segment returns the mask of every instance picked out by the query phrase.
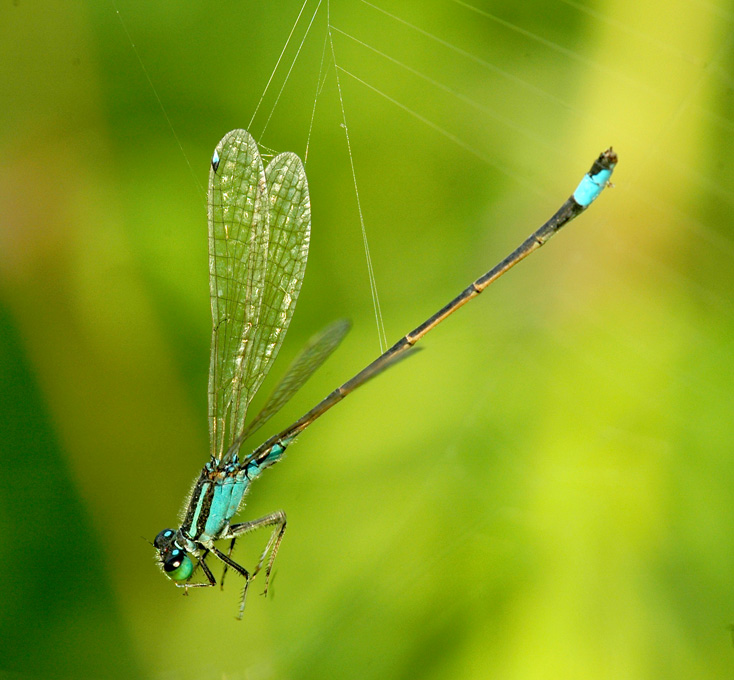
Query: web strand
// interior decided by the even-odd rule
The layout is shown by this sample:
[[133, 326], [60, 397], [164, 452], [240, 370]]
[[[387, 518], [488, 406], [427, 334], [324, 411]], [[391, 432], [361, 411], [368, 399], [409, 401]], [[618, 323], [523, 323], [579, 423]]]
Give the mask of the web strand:
[[[275, 110], [279, 102], [292, 73], [294, 67], [300, 55], [305, 42], [310, 32], [311, 28], [321, 6], [323, 0], [319, 0], [318, 4], [312, 15], [311, 19], [296, 52], [273, 105], [261, 132], [260, 138], [263, 137], [271, 120]], [[295, 24], [288, 39], [292, 36]], [[281, 57], [287, 46], [286, 45], [281, 53]], [[301, 15], [299, 12], [299, 19]]]
[[275, 75], [278, 69], [282, 59], [287, 49], [291, 39], [300, 21], [300, 19], [309, 1], [305, 0], [292, 27], [269, 78], [254, 110], [248, 125], [248, 130], [251, 130], [255, 118], [269, 89]]
[[384, 352], [387, 348], [387, 342], [383, 316], [381, 310], [374, 271], [371, 257], [362, 207], [359, 192], [353, 154], [346, 117], [342, 90], [339, 75], [340, 68], [337, 63], [331, 30], [330, 11], [330, 2], [327, 2], [328, 30], [328, 36], [332, 60], [335, 67], [336, 82], [342, 117], [342, 125], [344, 130], [353, 182], [365, 253], [367, 264], [369, 281], [378, 333], [380, 352]]
[[317, 103], [324, 88], [330, 67], [330, 63], [325, 66], [326, 55], [329, 42], [327, 33], [324, 39], [317, 83], [316, 92], [314, 98], [307, 139], [304, 155], [304, 165], [307, 164], [317, 105]]
[[161, 111], [182, 154], [202, 198], [205, 199], [206, 193], [194, 169], [175, 129], [164, 105], [146, 67], [145, 66], [124, 20], [114, 0], [110, 0], [117, 16], [143, 73], [151, 89]]

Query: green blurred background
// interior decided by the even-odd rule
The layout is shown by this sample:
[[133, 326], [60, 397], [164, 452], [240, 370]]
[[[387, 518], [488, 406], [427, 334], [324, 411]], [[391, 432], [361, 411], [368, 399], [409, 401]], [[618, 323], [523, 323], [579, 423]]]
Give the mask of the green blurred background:
[[[341, 349], [262, 435], [278, 430], [374, 357], [379, 347], [335, 74], [339, 75], [372, 260], [389, 340], [393, 342], [497, 261], [558, 208], [600, 151], [613, 143], [620, 156], [615, 186], [563, 234], [425, 339], [425, 350], [372, 382], [310, 428], [279, 465], [256, 484], [243, 516], [250, 519], [282, 507], [290, 520], [270, 598], [251, 597], [244, 621], [237, 622], [238, 583], [183, 596], [156, 568], [148, 540], [175, 521], [190, 484], [207, 458], [206, 387], [210, 330], [204, 192], [212, 149], [227, 130], [247, 126], [300, 9], [300, 1], [150, 2], [119, 0], [102, 2], [4, 0], [0, 8], [0, 515], [0, 677], [118, 678], [724, 678], [734, 674], [734, 466], [733, 363], [734, 6], [723, 2], [472, 2], [442, 0], [330, 2], [336, 63], [326, 51], [326, 80], [316, 107], [307, 165], [313, 206], [312, 256], [278, 374], [310, 335], [338, 316], [355, 324]], [[310, 1], [251, 131], [267, 147], [305, 154], [327, 23], [324, 2], [264, 134], [263, 127], [316, 4]], [[242, 563], [252, 565], [267, 536], [257, 534], [238, 548]]]

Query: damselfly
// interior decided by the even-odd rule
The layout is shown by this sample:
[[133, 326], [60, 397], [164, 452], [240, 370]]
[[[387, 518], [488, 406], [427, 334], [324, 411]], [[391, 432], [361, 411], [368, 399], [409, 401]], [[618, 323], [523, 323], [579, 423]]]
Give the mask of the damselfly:
[[[179, 528], [161, 530], [154, 542], [163, 571], [180, 587], [210, 587], [218, 583], [205, 559], [211, 553], [224, 564], [221, 585], [229, 567], [245, 578], [238, 615], [242, 616], [249, 584], [265, 565], [265, 593], [286, 526], [286, 515], [282, 510], [248, 522], [231, 523], [252, 481], [281, 458], [295, 437], [342, 398], [403, 357], [424, 335], [554, 235], [559, 229], [586, 209], [608, 184], [618, 158], [611, 148], [600, 155], [573, 194], [550, 219], [501, 262], [287, 428], [241, 457], [241, 445], [286, 403], [341, 342], [349, 327], [346, 321], [336, 321], [314, 338], [294, 361], [259, 413], [246, 425], [247, 408], [277, 356], [293, 314], [303, 278], [308, 252], [311, 221], [309, 193], [305, 171], [299, 158], [290, 152], [275, 156], [265, 168], [255, 140], [245, 130], [233, 130], [217, 146], [211, 162], [208, 201], [210, 294], [213, 325], [209, 377], [210, 458], [194, 485]], [[271, 535], [256, 566], [250, 572], [231, 558], [237, 538], [262, 527], [272, 527]], [[221, 551], [214, 543], [223, 540], [231, 541], [226, 552]], [[205, 579], [191, 581], [199, 566]]]

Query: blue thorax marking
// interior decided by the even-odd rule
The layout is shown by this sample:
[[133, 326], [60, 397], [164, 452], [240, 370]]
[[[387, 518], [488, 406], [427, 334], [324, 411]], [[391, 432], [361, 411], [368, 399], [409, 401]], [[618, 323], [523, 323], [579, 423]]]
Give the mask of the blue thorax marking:
[[222, 468], [220, 463], [213, 459], [206, 464], [193, 490], [182, 529], [195, 543], [204, 543], [214, 540], [224, 534], [232, 518], [236, 514], [249, 487], [250, 482], [260, 475], [262, 471], [280, 460], [291, 440], [275, 443], [266, 454], [255, 461], [251, 461], [244, 464], [235, 457]]
[[238, 509], [249, 485], [249, 480], [244, 470], [239, 470], [234, 466], [230, 466], [224, 478], [215, 482], [213, 496], [209, 509], [209, 513], [204, 528], [204, 534], [201, 538], [206, 541], [206, 537], [216, 538], [226, 528]]

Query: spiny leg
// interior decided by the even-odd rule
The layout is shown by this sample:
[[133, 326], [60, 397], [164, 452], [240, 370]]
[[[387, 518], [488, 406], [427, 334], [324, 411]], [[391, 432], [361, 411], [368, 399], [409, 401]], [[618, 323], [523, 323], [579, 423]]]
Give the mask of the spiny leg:
[[245, 578], [245, 584], [242, 591], [238, 619], [242, 619], [244, 611], [247, 592], [249, 585], [249, 583], [252, 578], [247, 570], [225, 554], [212, 545], [209, 549], [225, 564], [225, 569], [228, 565], [231, 567]]
[[[284, 534], [286, 526], [285, 513], [279, 512], [249, 523], [234, 524], [231, 528], [236, 529], [244, 529], [238, 536], [261, 527], [271, 525], [270, 521], [260, 524], [261, 520], [270, 520], [275, 516], [281, 516], [282, 520], [273, 531], [256, 567], [250, 575], [251, 581], [261, 569], [266, 556], [270, 551], [270, 557], [266, 571], [266, 581], [263, 595], [267, 594], [272, 566]], [[237, 537], [233, 537], [226, 555], [230, 557], [234, 549]], [[224, 568], [220, 582], [221, 587], [223, 590], [224, 580], [228, 568], [226, 562]]]
[[271, 576], [272, 568], [286, 529], [286, 523], [284, 518], [283, 523], [277, 526], [273, 531], [266, 547], [261, 556], [255, 573], [261, 568], [266, 555], [270, 550], [270, 556], [267, 565], [265, 575], [265, 585], [262, 595], [266, 597], [268, 590]]
[[[225, 562], [223, 571], [220, 582], [220, 586], [223, 591], [224, 580], [228, 569], [228, 566]], [[230, 546], [227, 552], [227, 556], [231, 558], [232, 553], [235, 546], [236, 541], [236, 537], [231, 540]]]
[[216, 584], [216, 579], [208, 566], [205, 561], [206, 556], [211, 552], [207, 549], [199, 560], [197, 566], [201, 566], [207, 578], [209, 583], [206, 585], [213, 586]]
[[236, 538], [240, 536], [266, 526], [275, 526], [266, 546], [261, 555], [257, 565], [253, 571], [250, 579], [254, 578], [260, 571], [265, 561], [266, 555], [270, 554], [267, 564], [263, 595], [267, 594], [273, 564], [283, 538], [287, 522], [285, 513], [280, 510], [263, 517], [247, 522], [231, 525], [226, 537], [232, 537], [232, 548]]

